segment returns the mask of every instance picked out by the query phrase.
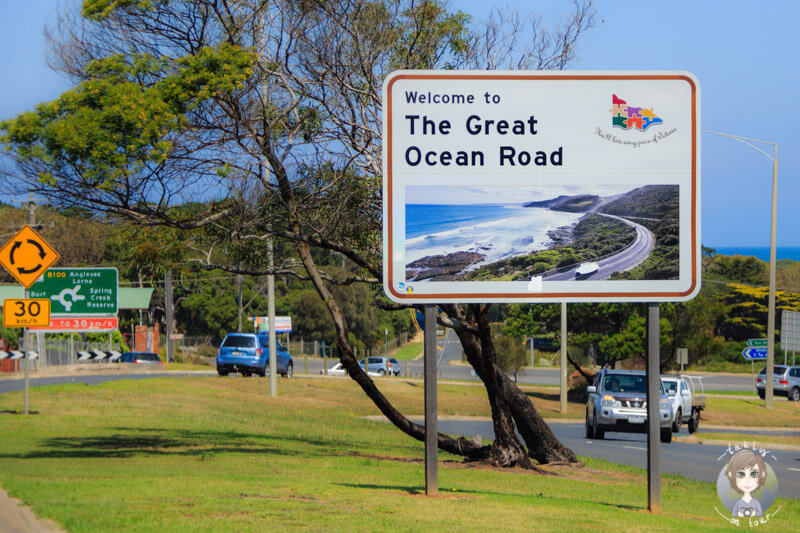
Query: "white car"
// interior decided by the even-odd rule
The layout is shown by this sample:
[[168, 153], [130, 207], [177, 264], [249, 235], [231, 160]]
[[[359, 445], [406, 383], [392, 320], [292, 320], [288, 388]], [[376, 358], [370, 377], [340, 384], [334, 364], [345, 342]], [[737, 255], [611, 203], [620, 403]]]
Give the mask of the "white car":
[[[330, 367], [327, 372], [327, 375], [338, 376], [344, 376], [349, 375], [341, 362], [337, 362], [337, 363]], [[377, 377], [382, 375], [376, 372], [370, 371], [369, 370], [368, 375], [372, 377]], [[321, 369], [320, 374], [324, 373]]]
[[699, 424], [700, 412], [705, 406], [704, 392], [701, 378], [695, 376], [677, 375], [661, 375], [660, 378], [664, 388], [667, 392], [674, 414], [672, 426], [673, 431], [677, 433], [683, 423], [687, 423], [690, 433], [695, 433]]
[[[347, 372], [341, 362], [337, 362], [337, 363], [330, 367], [327, 372], [327, 375], [342, 376], [347, 375]], [[324, 373], [321, 370], [320, 373]]]
[[597, 272], [600, 266], [595, 262], [587, 262], [579, 265], [575, 273], [576, 278], [582, 278], [587, 277]]

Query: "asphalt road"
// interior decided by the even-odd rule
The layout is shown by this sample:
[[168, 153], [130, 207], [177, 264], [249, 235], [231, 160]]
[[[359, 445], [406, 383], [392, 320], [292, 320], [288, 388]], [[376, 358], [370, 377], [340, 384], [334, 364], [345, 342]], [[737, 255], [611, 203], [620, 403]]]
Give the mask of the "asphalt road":
[[[437, 346], [442, 349], [437, 350], [438, 372], [439, 379], [446, 380], [473, 381], [479, 381], [472, 368], [466, 364], [461, 364], [461, 346], [453, 330], [448, 330], [446, 337], [438, 339]], [[753, 377], [749, 375], [701, 374], [692, 372], [692, 375], [703, 375], [703, 383], [706, 391], [754, 391]], [[524, 369], [516, 376], [519, 383], [526, 384], [559, 386], [559, 367], [547, 368], [539, 367], [533, 368], [529, 367]], [[410, 377], [423, 377], [424, 363], [421, 358], [414, 361], [410, 361], [408, 366]], [[318, 358], [308, 358], [308, 372], [312, 374], [321, 374], [323, 367], [322, 360]], [[304, 360], [302, 356], [294, 357], [295, 365], [295, 371], [300, 373], [304, 372]], [[329, 369], [339, 360], [328, 358], [326, 362]], [[405, 376], [405, 363], [401, 362], [401, 375]], [[568, 372], [573, 372], [571, 367]]]
[[[146, 373], [103, 375], [88, 375], [56, 376], [30, 379], [30, 387], [35, 387], [68, 383], [82, 383], [88, 385], [94, 385], [106, 382], [127, 379], [145, 379], [163, 377], [195, 377], [216, 374], [216, 372], [144, 372]], [[0, 379], [0, 394], [24, 390], [24, 378], [7, 378], [5, 379]]]
[[[609, 432], [605, 440], [590, 440], [585, 438], [583, 422], [571, 423], [551, 423], [550, 427], [561, 442], [579, 455], [603, 459], [618, 464], [625, 464], [642, 468], [647, 468], [647, 435]], [[704, 481], [716, 482], [718, 475], [729, 459], [726, 446], [680, 442], [675, 440], [668, 444], [661, 444], [661, 473], [670, 473]], [[779, 485], [778, 494], [783, 497], [800, 498], [800, 451], [768, 450], [766, 460], [776, 473]], [[439, 432], [472, 437], [479, 435], [487, 439], [493, 439], [492, 421], [438, 420]], [[686, 429], [682, 428], [681, 436], [688, 436]], [[701, 425], [700, 433], [704, 432]], [[741, 445], [745, 443], [732, 443]]]
[[[609, 278], [613, 273], [629, 270], [643, 263], [651, 253], [655, 243], [655, 238], [652, 232], [640, 224], [621, 217], [600, 214], [621, 221], [633, 227], [636, 231], [636, 237], [632, 244], [618, 253], [604, 259], [596, 261], [598, 265], [598, 270], [592, 274], [581, 278], [581, 280], [603, 280]], [[579, 265], [575, 265], [572, 269], [543, 277], [544, 281], [560, 281], [575, 280], [576, 272]]]

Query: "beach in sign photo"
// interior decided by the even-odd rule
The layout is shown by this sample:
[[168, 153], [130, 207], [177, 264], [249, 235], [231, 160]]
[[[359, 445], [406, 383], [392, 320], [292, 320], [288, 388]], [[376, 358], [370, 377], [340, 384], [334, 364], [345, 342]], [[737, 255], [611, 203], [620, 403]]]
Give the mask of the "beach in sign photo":
[[591, 185], [508, 187], [457, 186], [406, 186], [405, 191], [405, 226], [406, 280], [415, 282], [434, 281], [517, 281], [539, 276], [545, 281], [620, 279], [625, 280], [674, 280], [679, 278], [679, 186], [674, 184], [649, 184], [645, 185]]

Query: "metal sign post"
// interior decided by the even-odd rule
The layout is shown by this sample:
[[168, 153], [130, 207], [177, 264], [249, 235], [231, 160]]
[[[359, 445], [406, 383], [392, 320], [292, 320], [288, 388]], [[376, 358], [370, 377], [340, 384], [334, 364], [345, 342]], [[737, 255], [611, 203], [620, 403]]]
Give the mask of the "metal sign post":
[[649, 303], [647, 310], [647, 362], [646, 366], [647, 382], [647, 437], [648, 449], [647, 456], [648, 478], [648, 511], [655, 513], [661, 513], [661, 505], [660, 474], [661, 474], [660, 451], [660, 357], [659, 307], [657, 303]]
[[425, 478], [426, 496], [438, 495], [438, 426], [437, 415], [436, 336], [436, 305], [424, 305], [424, 382], [425, 438]]

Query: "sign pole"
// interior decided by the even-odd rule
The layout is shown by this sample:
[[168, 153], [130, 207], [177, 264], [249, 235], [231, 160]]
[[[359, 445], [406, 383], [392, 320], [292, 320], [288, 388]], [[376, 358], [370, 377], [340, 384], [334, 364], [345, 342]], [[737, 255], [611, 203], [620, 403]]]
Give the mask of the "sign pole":
[[647, 379], [647, 435], [648, 501], [648, 510], [652, 513], [661, 513], [660, 466], [660, 399], [659, 376], [660, 372], [659, 319], [659, 307], [657, 303], [649, 303], [647, 311], [647, 365], [646, 369]]
[[567, 302], [561, 302], [561, 335], [560, 358], [560, 413], [567, 413], [568, 409], [567, 404], [567, 393], [568, 389], [567, 380], [567, 347]]
[[436, 349], [436, 307], [432, 305], [424, 305], [424, 381], [425, 425], [425, 485], [426, 495], [433, 496], [438, 495], [438, 436], [437, 403]]
[[[25, 347], [24, 353], [26, 355], [22, 358], [24, 366], [24, 414], [29, 415], [29, 372], [27, 352], [31, 350], [29, 344], [31, 337], [30, 330], [26, 327], [23, 331], [23, 340]], [[26, 299], [30, 296], [27, 287], [24, 292], [24, 296]]]

